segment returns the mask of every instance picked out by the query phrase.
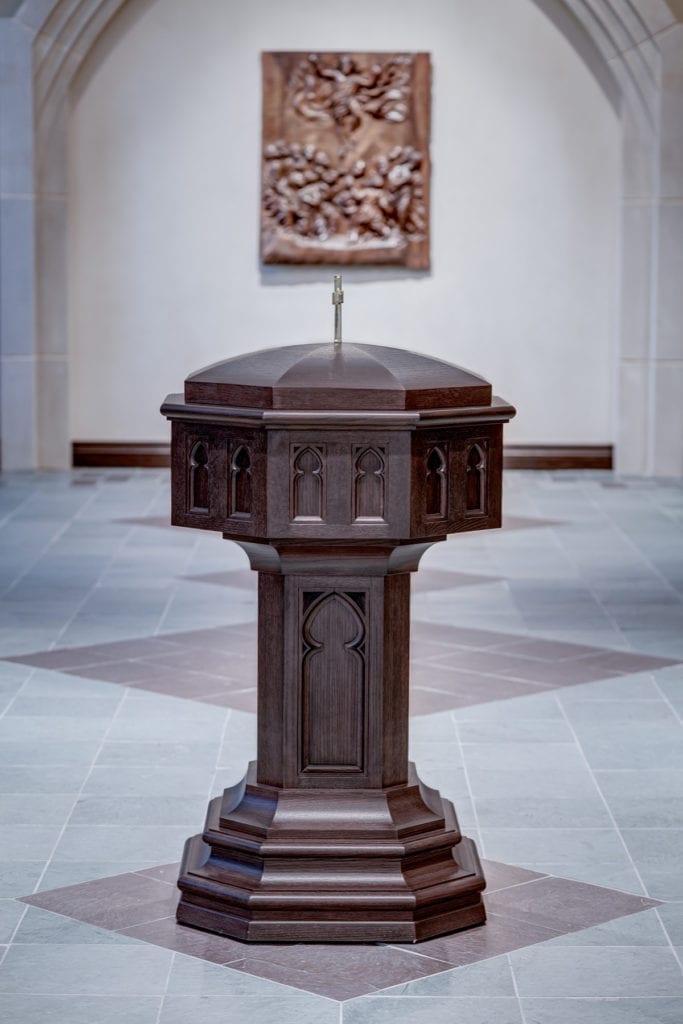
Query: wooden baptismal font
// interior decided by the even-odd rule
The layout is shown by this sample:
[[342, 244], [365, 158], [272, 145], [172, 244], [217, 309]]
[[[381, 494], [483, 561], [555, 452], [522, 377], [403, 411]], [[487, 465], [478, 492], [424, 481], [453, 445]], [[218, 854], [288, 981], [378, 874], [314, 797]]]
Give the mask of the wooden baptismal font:
[[474, 843], [461, 835], [453, 805], [421, 782], [408, 758], [408, 720], [410, 577], [424, 552], [451, 533], [498, 527], [501, 521], [502, 429], [515, 410], [493, 395], [486, 380], [449, 363], [396, 348], [341, 342], [340, 279], [335, 286], [335, 342], [273, 348], [226, 360], [188, 376], [183, 395], [169, 395], [161, 410], [172, 422], [172, 522], [176, 525], [218, 531], [241, 546], [258, 576], [258, 753], [241, 782], [210, 802], [203, 833], [187, 841], [180, 872], [179, 922], [252, 941], [414, 941], [482, 923], [486, 918], [481, 896], [485, 881]]

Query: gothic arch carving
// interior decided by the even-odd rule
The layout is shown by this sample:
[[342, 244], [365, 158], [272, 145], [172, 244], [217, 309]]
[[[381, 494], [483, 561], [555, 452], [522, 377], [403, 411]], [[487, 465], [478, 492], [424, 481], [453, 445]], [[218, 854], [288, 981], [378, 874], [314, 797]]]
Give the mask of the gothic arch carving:
[[468, 513], [484, 513], [486, 509], [486, 457], [485, 448], [476, 443], [470, 447], [467, 457], [466, 468], [466, 509]]
[[291, 480], [291, 519], [296, 520], [324, 520], [324, 446], [308, 445], [306, 446], [295, 446], [292, 451]]
[[250, 518], [252, 511], [252, 461], [249, 449], [245, 444], [240, 444], [234, 449], [231, 460], [229, 490], [230, 498], [229, 515], [244, 518]]
[[352, 596], [335, 590], [319, 594], [305, 613], [302, 630], [301, 682], [302, 728], [300, 765], [302, 771], [321, 771], [360, 772], [364, 770], [365, 698], [365, 643], [366, 629], [364, 615]]
[[190, 511], [208, 513], [209, 509], [209, 488], [208, 447], [205, 441], [195, 441], [191, 449], [189, 460], [189, 505]]
[[429, 450], [426, 460], [425, 513], [426, 517], [445, 518], [447, 514], [448, 472], [446, 455], [439, 446], [434, 446]]
[[385, 449], [373, 447], [356, 448], [356, 455], [354, 465], [354, 517], [356, 521], [383, 521], [385, 512], [386, 464], [386, 456]]

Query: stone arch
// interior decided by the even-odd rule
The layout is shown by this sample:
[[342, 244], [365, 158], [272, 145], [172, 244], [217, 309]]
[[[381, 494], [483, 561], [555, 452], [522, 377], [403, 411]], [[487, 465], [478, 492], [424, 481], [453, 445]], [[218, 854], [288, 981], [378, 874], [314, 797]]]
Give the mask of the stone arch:
[[[666, 96], [667, 66], [674, 62], [683, 29], [677, 0], [531, 0], [549, 17], [589, 67], [613, 106], [621, 110], [623, 137], [622, 281], [618, 356], [617, 467], [627, 472], [681, 475], [683, 468], [683, 434], [661, 411], [668, 393], [671, 407], [670, 363], [683, 375], [683, 353], [677, 345], [661, 303], [677, 303], [675, 253], [678, 242], [671, 210], [672, 200], [680, 206], [680, 185], [661, 163], [667, 153], [668, 133], [675, 133], [683, 102], [674, 80]], [[15, 304], [1, 339], [1, 409], [2, 464], [5, 468], [64, 467], [70, 465], [66, 280], [67, 207], [66, 146], [70, 86], [90, 49], [124, 6], [134, 11], [149, 0], [27, 0], [17, 5], [10, 27], [22, 51], [31, 50], [25, 69], [19, 60], [9, 89], [21, 99], [12, 109], [20, 122], [8, 128], [11, 141], [1, 159], [8, 165], [11, 187], [32, 201], [31, 212], [21, 220], [17, 250], [30, 285], [16, 296], [14, 282], [0, 279], [3, 294]], [[21, 359], [16, 356], [17, 337], [22, 336]], [[26, 109], [33, 111], [33, 124], [26, 124]], [[2, 266], [0, 275], [19, 272]], [[663, 352], [668, 366], [658, 365]]]

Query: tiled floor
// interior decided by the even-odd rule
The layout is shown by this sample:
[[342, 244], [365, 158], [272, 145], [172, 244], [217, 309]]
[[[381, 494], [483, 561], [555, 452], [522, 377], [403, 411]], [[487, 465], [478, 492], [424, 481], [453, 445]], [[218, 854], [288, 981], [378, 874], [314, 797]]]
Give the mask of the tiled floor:
[[683, 488], [661, 482], [616, 480], [608, 474], [507, 474], [507, 529], [455, 538], [428, 553], [413, 586], [412, 753], [425, 780], [456, 802], [461, 824], [488, 860], [487, 926], [413, 946], [252, 946], [178, 927], [173, 919], [175, 865], [185, 838], [200, 829], [208, 797], [235, 781], [254, 752], [254, 582], [240, 550], [212, 535], [169, 529], [165, 472], [0, 475], [0, 1018], [15, 1022], [170, 1024], [208, 1022], [351, 1024], [471, 1022], [483, 1024], [679, 1024], [683, 1017]]

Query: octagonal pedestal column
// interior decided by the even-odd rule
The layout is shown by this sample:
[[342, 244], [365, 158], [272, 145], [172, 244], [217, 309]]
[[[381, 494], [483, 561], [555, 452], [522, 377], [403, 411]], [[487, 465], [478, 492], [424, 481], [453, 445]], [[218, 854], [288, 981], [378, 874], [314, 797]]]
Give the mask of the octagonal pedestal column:
[[[181, 866], [178, 921], [235, 937], [259, 941], [413, 941], [484, 922], [485, 914], [480, 894], [485, 882], [474, 843], [461, 835], [453, 805], [420, 781], [408, 762], [408, 695], [410, 572], [389, 572], [397, 549], [364, 548], [317, 551], [286, 550], [277, 553], [267, 545], [245, 544], [254, 567], [270, 562], [272, 570], [259, 572], [258, 756], [242, 782], [211, 802], [204, 832], [188, 841]], [[401, 546], [398, 562], [413, 569], [426, 545]]]

